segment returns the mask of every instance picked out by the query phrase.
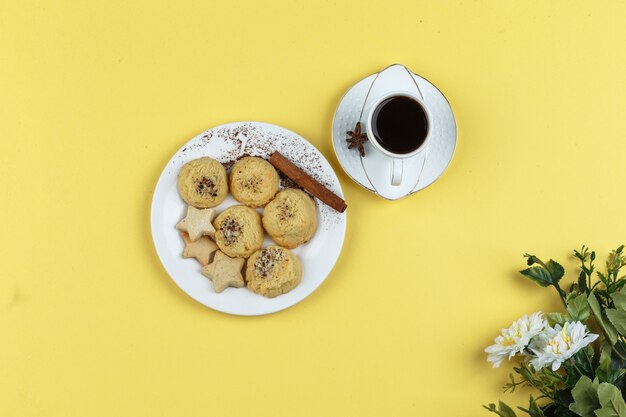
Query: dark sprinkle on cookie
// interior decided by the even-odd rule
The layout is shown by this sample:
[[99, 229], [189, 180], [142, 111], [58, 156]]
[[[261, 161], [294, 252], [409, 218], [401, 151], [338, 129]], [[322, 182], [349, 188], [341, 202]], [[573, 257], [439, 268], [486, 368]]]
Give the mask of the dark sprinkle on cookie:
[[240, 224], [229, 216], [220, 226], [220, 230], [223, 234], [226, 246], [229, 246], [235, 242], [241, 233], [242, 228]]
[[201, 178], [195, 180], [196, 190], [201, 195], [205, 198], [209, 196], [213, 197], [217, 197], [218, 193], [217, 192], [217, 187], [212, 179], [205, 176]]
[[256, 275], [265, 278], [270, 274], [274, 267], [276, 263], [283, 259], [284, 255], [283, 251], [279, 248], [272, 247], [264, 249], [255, 261], [254, 266]]
[[260, 177], [251, 177], [242, 182], [242, 186], [246, 189], [250, 190], [253, 192], [257, 193], [260, 191], [261, 179]]
[[285, 202], [283, 200], [279, 205], [279, 220], [282, 221], [293, 218], [294, 216], [293, 210], [291, 206]]

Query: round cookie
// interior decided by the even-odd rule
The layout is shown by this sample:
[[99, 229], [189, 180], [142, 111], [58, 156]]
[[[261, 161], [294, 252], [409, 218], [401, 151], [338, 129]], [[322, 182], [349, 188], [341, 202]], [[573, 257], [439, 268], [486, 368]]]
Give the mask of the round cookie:
[[272, 298], [290, 291], [294, 288], [301, 282], [302, 272], [302, 266], [300, 261], [294, 253], [288, 249], [277, 246], [270, 246], [262, 250], [256, 252], [248, 259], [245, 276], [248, 288], [252, 291], [265, 297]]
[[234, 199], [251, 207], [261, 207], [266, 205], [274, 196], [278, 192], [279, 182], [278, 174], [274, 167], [264, 159], [256, 157], [244, 157], [236, 162], [232, 168], [230, 176], [230, 189]]
[[292, 249], [310, 240], [317, 228], [317, 216], [316, 205], [310, 196], [301, 190], [297, 189], [286, 189], [279, 192], [274, 199], [265, 207], [262, 221], [264, 227], [267, 232], [276, 243], [286, 248]]
[[187, 204], [197, 208], [212, 208], [222, 203], [228, 194], [227, 174], [223, 165], [217, 161], [209, 157], [204, 157], [187, 162], [181, 169], [178, 176], [178, 190], [180, 195]]
[[231, 257], [235, 257], [246, 258], [262, 247], [264, 236], [260, 215], [254, 210], [246, 206], [240, 205], [230, 207], [217, 216], [213, 224], [216, 231], [214, 237], [216, 243], [222, 252]]

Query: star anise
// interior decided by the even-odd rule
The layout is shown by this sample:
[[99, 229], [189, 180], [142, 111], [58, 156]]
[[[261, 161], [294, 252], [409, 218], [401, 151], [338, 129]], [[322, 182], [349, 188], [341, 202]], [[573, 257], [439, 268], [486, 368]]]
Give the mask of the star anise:
[[361, 132], [361, 125], [358, 121], [353, 131], [347, 131], [348, 138], [345, 140], [348, 144], [348, 149], [356, 148], [360, 152], [361, 158], [365, 156], [364, 142], [368, 141], [368, 138], [366, 134]]

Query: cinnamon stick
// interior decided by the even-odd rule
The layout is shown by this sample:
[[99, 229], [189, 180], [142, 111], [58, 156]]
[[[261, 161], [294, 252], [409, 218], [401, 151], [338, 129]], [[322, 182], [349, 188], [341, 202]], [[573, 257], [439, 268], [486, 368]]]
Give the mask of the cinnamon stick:
[[346, 202], [330, 190], [298, 167], [277, 151], [270, 156], [269, 162], [277, 169], [283, 173], [304, 189], [332, 208], [339, 212], [344, 212], [347, 207]]

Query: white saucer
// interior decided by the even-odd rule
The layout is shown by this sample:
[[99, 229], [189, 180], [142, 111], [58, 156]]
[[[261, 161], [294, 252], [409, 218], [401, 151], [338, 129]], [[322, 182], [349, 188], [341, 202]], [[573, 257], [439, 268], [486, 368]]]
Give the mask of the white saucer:
[[[436, 181], [443, 173], [452, 159], [456, 145], [457, 133], [456, 122], [450, 104], [441, 92], [429, 81], [411, 72], [404, 66], [395, 64], [378, 73], [370, 75], [350, 88], [340, 101], [333, 120], [332, 133], [333, 148], [340, 164], [348, 176], [364, 188], [389, 200], [399, 199], [421, 190]], [[365, 143], [366, 156], [362, 158], [356, 149], [348, 149], [346, 142], [346, 132], [353, 130], [359, 120], [362, 126], [366, 124], [367, 108], [377, 97], [389, 90], [389, 86], [398, 84], [398, 79], [422, 97], [430, 112], [432, 120], [430, 131], [431, 137], [428, 151], [404, 160], [404, 170], [407, 177], [399, 187], [390, 185], [387, 163], [391, 160], [374, 147], [369, 141]]]

